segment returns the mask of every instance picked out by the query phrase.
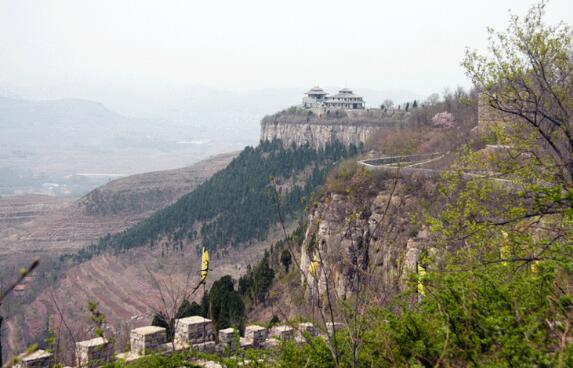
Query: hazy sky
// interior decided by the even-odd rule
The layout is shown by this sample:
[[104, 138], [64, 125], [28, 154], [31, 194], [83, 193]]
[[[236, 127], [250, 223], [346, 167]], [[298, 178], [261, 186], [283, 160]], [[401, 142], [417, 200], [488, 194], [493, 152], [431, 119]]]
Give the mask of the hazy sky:
[[[65, 0], [0, 0], [0, 85], [48, 88], [52, 86], [68, 84], [158, 82], [203, 85], [226, 89], [305, 88], [317, 84], [388, 90], [401, 89], [423, 94], [442, 91], [445, 86], [469, 85], [459, 64], [466, 46], [485, 48], [487, 35], [485, 27], [506, 28], [509, 9], [520, 15], [535, 1], [525, 0], [432, 1], [424, 0], [376, 0], [370, 1], [340, 0], [200, 0], [177, 1], [173, 0], [99, 0], [95, 1]], [[548, 6], [548, 21], [561, 20], [573, 25], [573, 0], [551, 0]]]

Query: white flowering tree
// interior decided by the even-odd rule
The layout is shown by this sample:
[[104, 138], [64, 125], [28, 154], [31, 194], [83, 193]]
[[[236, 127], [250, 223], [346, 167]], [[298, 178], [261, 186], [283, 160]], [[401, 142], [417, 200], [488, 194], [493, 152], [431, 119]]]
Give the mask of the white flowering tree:
[[445, 111], [437, 113], [433, 116], [432, 121], [434, 127], [439, 128], [453, 128], [455, 125], [454, 116], [450, 113], [446, 111]]

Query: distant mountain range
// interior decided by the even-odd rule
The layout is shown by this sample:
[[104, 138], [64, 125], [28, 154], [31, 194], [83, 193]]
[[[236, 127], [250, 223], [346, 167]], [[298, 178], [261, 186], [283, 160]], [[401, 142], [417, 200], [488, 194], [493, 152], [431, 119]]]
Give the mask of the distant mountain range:
[[[127, 149], [131, 146], [146, 144], [153, 145], [167, 137], [163, 129], [165, 122], [129, 118], [113, 112], [106, 108], [103, 104], [91, 101], [76, 99], [68, 99], [44, 101], [33, 101], [11, 98], [0, 97], [0, 128], [3, 132], [0, 136], [0, 144], [4, 147], [8, 146], [32, 149], [47, 148], [100, 151], [107, 149]], [[153, 136], [149, 135], [150, 130], [154, 132]]]
[[186, 166], [210, 155], [239, 149], [258, 141], [258, 134], [251, 134], [250, 141], [240, 135], [228, 133], [214, 124], [210, 127], [192, 122], [176, 123], [163, 119], [147, 119], [128, 117], [112, 111], [100, 103], [88, 100], [70, 99], [34, 101], [11, 97], [0, 97], [0, 194], [37, 193], [78, 196], [97, 186], [117, 177], [138, 173]]
[[[130, 116], [164, 119], [176, 122], [193, 123], [207, 128], [212, 125], [210, 119], [219, 118], [217, 125], [231, 128], [240, 126], [242, 132], [253, 129], [258, 129], [258, 123], [263, 116], [300, 103], [304, 93], [313, 86], [315, 82], [299, 88], [270, 88], [246, 90], [227, 90], [198, 85], [133, 81], [114, 85], [104, 84], [100, 85], [68, 84], [50, 87], [45, 89], [0, 88], [0, 95], [13, 96], [17, 94], [28, 98], [45, 99], [60, 98], [64, 96], [74, 96], [96, 101], [100, 101], [114, 110]], [[335, 93], [343, 87], [349, 87], [358, 94], [364, 96], [367, 106], [377, 107], [386, 99], [391, 99], [397, 104], [415, 99], [424, 100], [427, 96], [412, 91], [400, 90], [369, 89], [351, 85], [341, 86], [321, 85], [327, 92]]]

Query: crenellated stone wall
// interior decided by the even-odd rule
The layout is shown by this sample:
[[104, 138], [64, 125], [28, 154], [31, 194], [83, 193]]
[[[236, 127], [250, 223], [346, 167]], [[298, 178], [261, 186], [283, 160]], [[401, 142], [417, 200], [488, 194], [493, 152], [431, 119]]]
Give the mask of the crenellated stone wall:
[[[236, 351], [240, 347], [235, 343], [238, 333], [235, 329], [229, 328], [219, 331], [218, 341], [215, 340], [214, 327], [211, 320], [198, 316], [194, 316], [175, 320], [175, 336], [172, 342], [166, 341], [166, 329], [162, 327], [148, 326], [137, 328], [131, 331], [130, 336], [131, 349], [127, 352], [114, 355], [113, 346], [108, 339], [100, 337], [76, 343], [76, 355], [75, 368], [93, 368], [102, 366], [114, 360], [121, 360], [128, 363], [151, 353], [169, 354], [175, 351], [192, 350], [220, 354]], [[268, 329], [262, 326], [254, 325], [247, 326], [245, 330], [245, 336], [239, 339], [241, 348], [273, 348], [281, 341], [294, 340], [300, 343], [304, 342], [304, 334], [308, 333], [312, 336], [319, 336], [318, 331], [312, 323], [299, 323], [296, 329], [291, 326], [283, 325], [274, 327], [269, 334]], [[24, 353], [17, 358], [14, 367], [19, 368], [50, 368], [55, 364], [53, 354], [44, 350], [38, 350], [31, 353]], [[217, 363], [198, 360], [191, 363], [205, 367], [222, 367]], [[295, 338], [295, 329], [297, 333]]]

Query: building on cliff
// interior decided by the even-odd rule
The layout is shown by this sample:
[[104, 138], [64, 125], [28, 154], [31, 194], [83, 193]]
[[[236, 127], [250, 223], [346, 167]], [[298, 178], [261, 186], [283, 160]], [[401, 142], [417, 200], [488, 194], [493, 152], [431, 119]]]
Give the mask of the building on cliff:
[[324, 102], [326, 101], [326, 96], [329, 94], [321, 88], [316, 86], [304, 94], [306, 95], [303, 99], [302, 106], [305, 108], [319, 108], [324, 106]]
[[341, 89], [337, 94], [330, 96], [322, 88], [315, 86], [307, 92], [303, 98], [302, 105], [303, 108], [312, 109], [319, 108], [327, 110], [339, 109], [350, 110], [361, 110], [365, 109], [365, 103], [362, 96], [355, 95], [352, 90], [345, 88]]

